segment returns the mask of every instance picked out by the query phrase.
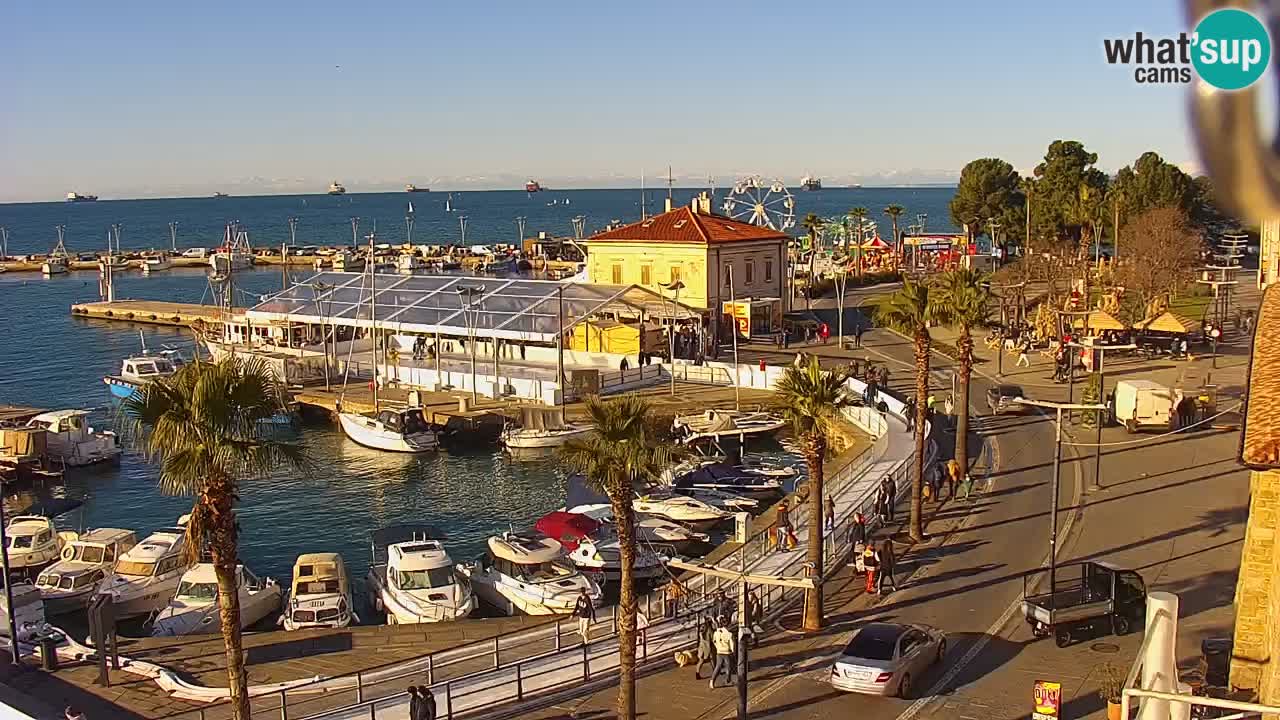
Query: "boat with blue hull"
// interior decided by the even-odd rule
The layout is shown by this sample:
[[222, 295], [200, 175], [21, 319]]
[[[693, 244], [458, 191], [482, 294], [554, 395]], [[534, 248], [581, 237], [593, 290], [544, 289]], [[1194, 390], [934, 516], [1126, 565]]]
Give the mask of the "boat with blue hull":
[[148, 354], [144, 348], [143, 354], [126, 358], [122, 362], [121, 372], [117, 375], [104, 376], [103, 381], [114, 399], [123, 400], [133, 396], [142, 387], [153, 380], [173, 375], [182, 364], [181, 358], [174, 351], [166, 351], [160, 354]]

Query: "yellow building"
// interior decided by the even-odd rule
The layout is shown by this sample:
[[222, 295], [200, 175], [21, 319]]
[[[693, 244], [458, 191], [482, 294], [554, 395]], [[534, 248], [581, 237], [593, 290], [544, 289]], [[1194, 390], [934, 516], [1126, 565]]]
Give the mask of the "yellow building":
[[742, 222], [711, 213], [711, 199], [704, 194], [685, 207], [679, 207], [641, 221], [599, 233], [589, 238], [587, 264], [590, 283], [619, 285], [635, 284], [671, 297], [667, 286], [678, 280], [683, 286], [679, 291], [679, 303], [703, 309], [719, 308], [732, 297], [739, 298], [786, 298], [788, 234]]

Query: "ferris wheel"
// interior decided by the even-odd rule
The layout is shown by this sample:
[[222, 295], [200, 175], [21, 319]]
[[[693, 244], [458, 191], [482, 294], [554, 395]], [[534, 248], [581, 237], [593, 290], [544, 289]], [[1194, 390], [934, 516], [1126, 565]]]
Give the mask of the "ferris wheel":
[[795, 225], [794, 198], [790, 192], [780, 180], [766, 181], [759, 176], [750, 176], [737, 181], [723, 202], [723, 210], [730, 218], [780, 231], [788, 230]]

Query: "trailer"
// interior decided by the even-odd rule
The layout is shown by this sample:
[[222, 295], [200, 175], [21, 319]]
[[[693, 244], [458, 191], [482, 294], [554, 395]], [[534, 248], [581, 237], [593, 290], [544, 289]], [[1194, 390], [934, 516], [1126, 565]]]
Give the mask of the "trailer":
[[1100, 562], [1086, 561], [1057, 566], [1054, 570], [1038, 569], [1025, 573], [1022, 606], [1024, 616], [1036, 639], [1054, 635], [1057, 647], [1065, 647], [1081, 637], [1085, 630], [1105, 630], [1108, 634], [1125, 635], [1145, 619], [1146, 586], [1139, 573]]

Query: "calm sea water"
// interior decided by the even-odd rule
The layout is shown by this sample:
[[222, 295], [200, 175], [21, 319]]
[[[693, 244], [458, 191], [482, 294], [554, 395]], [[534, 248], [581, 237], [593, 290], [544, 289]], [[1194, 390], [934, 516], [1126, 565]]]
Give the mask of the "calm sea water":
[[[552, 462], [514, 461], [499, 451], [436, 454], [417, 458], [369, 451], [351, 443], [331, 426], [304, 427], [302, 435], [321, 467], [313, 477], [287, 475], [251, 482], [244, 489], [241, 515], [243, 560], [258, 572], [287, 579], [294, 557], [306, 551], [342, 552], [356, 578], [364, 576], [369, 556], [369, 531], [400, 522], [427, 522], [446, 531], [456, 560], [481, 553], [486, 536], [509, 528], [527, 528], [541, 515], [564, 504], [563, 472]], [[46, 252], [52, 244], [53, 224], [65, 223], [72, 252], [96, 250], [110, 223], [123, 223], [125, 248], [166, 245], [169, 220], [180, 222], [180, 245], [211, 245], [219, 239], [223, 222], [234, 217], [249, 227], [257, 243], [277, 243], [287, 237], [286, 216], [299, 216], [299, 244], [339, 243], [350, 238], [349, 216], [359, 214], [366, 229], [375, 217], [394, 243], [403, 229], [404, 193], [375, 195], [114, 201], [72, 205], [64, 203], [0, 205], [0, 224], [10, 229], [10, 253]], [[0, 350], [0, 403], [51, 408], [92, 408], [95, 426], [110, 427], [113, 420], [102, 376], [119, 371], [120, 360], [139, 349], [139, 327], [71, 317], [70, 304], [97, 299], [97, 273], [80, 272], [54, 278], [24, 273], [0, 273], [0, 304], [4, 326]], [[84, 506], [61, 520], [67, 527], [124, 527], [142, 534], [171, 523], [190, 508], [190, 499], [161, 495], [156, 488], [156, 469], [136, 454], [126, 454], [119, 468], [68, 472], [66, 483], [5, 498], [9, 509], [25, 507], [36, 495], [83, 498]], [[589, 230], [613, 219], [637, 218], [639, 191], [542, 192], [531, 199], [521, 192], [461, 193], [453, 197], [469, 220], [468, 238], [478, 242], [515, 241], [514, 216], [528, 216], [527, 234], [541, 229], [568, 235], [572, 215], [587, 214]], [[833, 215], [860, 204], [876, 210], [896, 201], [913, 213], [928, 212], [930, 227], [941, 227], [950, 189], [864, 189], [797, 193], [797, 211]], [[206, 273], [197, 269], [178, 269], [146, 278], [133, 271], [117, 276], [117, 297], [196, 302], [208, 299]], [[414, 242], [458, 242], [457, 221], [443, 212], [444, 193], [412, 195], [418, 219]], [[280, 271], [263, 270], [238, 274], [242, 305], [281, 287]], [[190, 335], [179, 329], [141, 328], [149, 347], [191, 347]], [[545, 201], [569, 197], [569, 206], [547, 207]]]
[[[528, 194], [520, 191], [452, 192], [453, 213], [444, 209], [449, 192], [211, 198], [0, 204], [0, 225], [10, 230], [9, 252], [14, 255], [47, 252], [56, 243], [55, 225], [66, 225], [66, 244], [71, 253], [105, 250], [107, 228], [121, 223], [123, 248], [169, 247], [169, 222], [178, 222], [178, 247], [218, 245], [227, 221], [237, 220], [248, 229], [253, 245], [276, 247], [289, 239], [287, 217], [297, 217], [297, 243], [319, 245], [348, 243], [352, 239], [351, 218], [360, 217], [360, 238], [376, 225], [380, 238], [389, 243], [405, 241], [407, 203], [414, 203], [414, 243], [445, 244], [461, 242], [460, 216], [466, 216], [467, 243], [518, 242], [517, 217], [526, 217], [525, 237], [535, 236], [540, 230], [556, 236], [572, 235], [572, 217], [584, 215], [588, 234], [615, 220], [632, 221], [640, 217], [640, 190], [571, 190]], [[951, 188], [836, 188], [813, 192], [795, 192], [796, 235], [802, 233], [797, 221], [810, 211], [825, 217], [841, 215], [854, 206], [867, 207], [887, 238], [890, 225], [881, 210], [890, 203], [902, 204], [907, 210], [901, 225], [913, 223], [917, 214], [928, 214], [927, 227], [937, 230], [952, 230], [947, 205], [954, 192]], [[650, 189], [646, 195], [649, 212], [661, 211], [666, 196]], [[677, 189], [673, 193], [676, 204], [687, 204], [699, 189]], [[717, 194], [717, 209], [725, 194], [722, 188]]]

